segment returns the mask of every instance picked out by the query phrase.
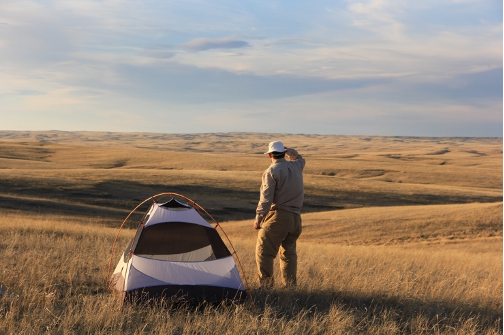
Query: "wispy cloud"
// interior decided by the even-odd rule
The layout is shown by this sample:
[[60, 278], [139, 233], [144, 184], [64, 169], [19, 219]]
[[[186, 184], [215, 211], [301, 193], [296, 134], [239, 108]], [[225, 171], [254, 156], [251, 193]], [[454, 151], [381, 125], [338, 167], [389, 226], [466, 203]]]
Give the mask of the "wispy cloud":
[[407, 26], [400, 18], [403, 13], [401, 9], [401, 4], [393, 0], [369, 0], [367, 1], [350, 1], [348, 7], [348, 11], [351, 17], [353, 24], [358, 27], [366, 30], [392, 39], [396, 39], [403, 35]]
[[236, 49], [248, 47], [249, 43], [245, 41], [229, 38], [212, 39], [204, 38], [197, 38], [181, 45], [182, 48], [189, 51], [196, 52], [208, 50], [213, 49]]
[[[79, 126], [91, 130], [109, 115], [131, 115], [119, 126], [129, 130], [170, 130], [159, 123], [171, 123], [175, 131], [187, 131], [170, 116], [181, 112], [194, 116], [193, 131], [232, 130], [280, 131], [285, 124], [287, 132], [343, 132], [348, 128], [354, 133], [372, 131], [385, 134], [409, 130], [432, 135], [431, 119], [440, 133], [450, 118], [455, 118], [458, 109], [465, 117], [458, 120], [456, 132], [472, 134], [472, 124], [481, 129], [502, 119], [502, 2], [489, 0], [429, 0], [414, 2], [392, 0], [304, 1], [256, 3], [219, 0], [211, 3], [201, 0], [174, 1], [58, 0], [22, 0], [3, 3], [0, 21], [0, 99], [0, 114], [23, 113], [23, 117], [1, 117], [10, 122], [3, 127], [41, 127], [55, 123], [49, 128], [69, 127], [74, 117], [82, 121]], [[157, 121], [139, 121], [147, 110]], [[273, 122], [264, 129], [262, 116], [267, 114]], [[502, 134], [502, 129], [492, 127], [493, 134]], [[233, 112], [233, 118], [219, 117]]]
[[159, 49], [161, 50], [152, 49], [150, 50], [146, 50], [142, 52], [142, 54], [148, 57], [165, 60], [174, 57], [176, 54], [176, 52], [171, 50], [165, 50]]

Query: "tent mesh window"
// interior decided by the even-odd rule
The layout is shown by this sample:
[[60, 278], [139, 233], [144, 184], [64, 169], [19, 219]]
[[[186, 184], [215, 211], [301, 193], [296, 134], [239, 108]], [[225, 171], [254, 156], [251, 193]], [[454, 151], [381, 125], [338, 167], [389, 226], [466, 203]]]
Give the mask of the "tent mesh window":
[[215, 229], [195, 224], [180, 222], [168, 222], [166, 223], [160, 223], [152, 226], [144, 227], [134, 248], [133, 253], [138, 256], [155, 259], [172, 261], [189, 262], [198, 262], [217, 259], [227, 257], [231, 255]]
[[160, 205], [160, 207], [164, 208], [168, 208], [171, 210], [187, 210], [191, 208], [189, 205], [185, 204], [182, 203], [172, 198], [171, 200], [167, 202]]

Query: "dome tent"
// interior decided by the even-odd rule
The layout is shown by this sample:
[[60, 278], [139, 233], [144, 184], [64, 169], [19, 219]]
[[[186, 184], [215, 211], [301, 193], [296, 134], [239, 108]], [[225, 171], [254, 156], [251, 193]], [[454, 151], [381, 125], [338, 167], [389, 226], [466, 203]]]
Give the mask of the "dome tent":
[[[122, 295], [122, 299], [129, 300], [171, 298], [200, 302], [218, 302], [226, 300], [242, 300], [246, 298], [245, 288], [232, 255], [215, 228], [203, 218], [199, 211], [206, 213], [217, 227], [221, 228], [215, 220], [200, 206], [186, 197], [173, 193], [163, 193], [146, 200], [136, 207], [122, 224], [112, 250], [107, 281], [107, 286]], [[124, 224], [136, 209], [152, 198], [153, 202], [141, 221], [135, 234], [110, 277], [110, 267], [117, 238]], [[158, 203], [155, 198], [167, 195], [172, 196], [168, 202]], [[186, 200], [188, 204], [175, 200], [173, 196], [177, 196]]]

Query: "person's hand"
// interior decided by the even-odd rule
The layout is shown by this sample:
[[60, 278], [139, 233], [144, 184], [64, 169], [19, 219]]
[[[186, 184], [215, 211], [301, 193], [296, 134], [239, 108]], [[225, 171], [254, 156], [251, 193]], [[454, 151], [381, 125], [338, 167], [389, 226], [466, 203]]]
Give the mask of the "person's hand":
[[255, 230], [256, 229], [257, 231], [257, 229], [261, 229], [261, 226], [258, 220], [256, 219], [254, 222], [253, 226]]
[[294, 156], [295, 155], [293, 151], [289, 148], [284, 148], [286, 149], [285, 152], [286, 156], [290, 159], [288, 160], [294, 160], [298, 157], [296, 156], [298, 155]]

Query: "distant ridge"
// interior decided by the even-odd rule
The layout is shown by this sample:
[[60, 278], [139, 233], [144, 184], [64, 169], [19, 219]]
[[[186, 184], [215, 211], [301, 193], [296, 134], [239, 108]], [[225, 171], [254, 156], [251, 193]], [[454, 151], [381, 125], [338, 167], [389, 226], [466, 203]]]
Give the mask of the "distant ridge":
[[388, 148], [389, 144], [406, 143], [412, 144], [417, 143], [419, 148], [427, 144], [444, 142], [448, 145], [454, 145], [461, 142], [469, 142], [495, 144], [503, 143], [502, 137], [426, 137], [394, 136], [344, 135], [301, 134], [281, 133], [239, 132], [217, 133], [166, 133], [132, 132], [78, 131], [62, 131], [58, 130], [40, 131], [28, 131], [0, 130], [0, 141], [23, 141], [34, 142], [75, 144], [79, 145], [118, 146], [155, 149], [160, 150], [210, 152], [241, 152], [254, 149], [253, 153], [262, 153], [268, 142], [279, 139], [292, 146], [312, 152], [320, 152], [326, 150], [340, 152], [344, 149], [341, 145], [342, 142], [356, 144], [359, 149], [368, 149], [379, 150]]

